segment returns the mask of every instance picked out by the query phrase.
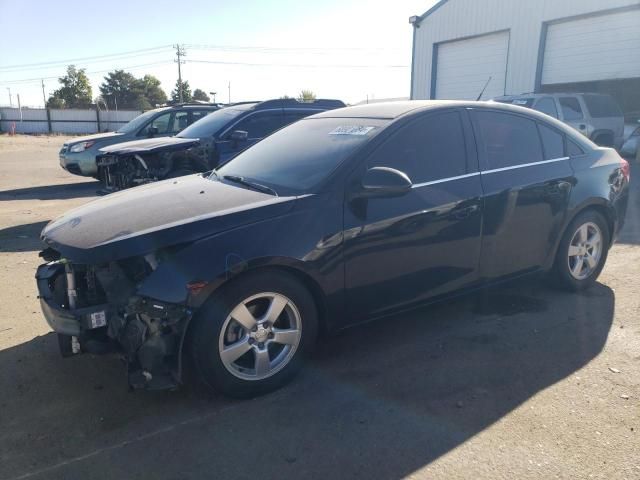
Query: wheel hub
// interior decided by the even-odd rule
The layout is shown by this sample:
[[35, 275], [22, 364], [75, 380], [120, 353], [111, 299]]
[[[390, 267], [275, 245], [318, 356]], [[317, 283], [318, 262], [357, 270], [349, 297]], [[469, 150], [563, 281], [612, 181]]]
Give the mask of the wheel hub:
[[264, 343], [268, 339], [271, 332], [271, 327], [269, 326], [265, 327], [263, 324], [259, 324], [255, 332], [251, 332], [250, 337], [254, 339], [257, 343]]

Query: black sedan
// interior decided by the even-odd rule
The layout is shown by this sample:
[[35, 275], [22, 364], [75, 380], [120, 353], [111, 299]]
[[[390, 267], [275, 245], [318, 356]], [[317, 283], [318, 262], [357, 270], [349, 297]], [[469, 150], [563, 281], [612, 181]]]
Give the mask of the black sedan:
[[250, 396], [276, 389], [292, 378], [321, 331], [333, 331], [528, 273], [548, 270], [558, 284], [577, 291], [595, 283], [624, 219], [628, 195], [629, 165], [612, 149], [598, 147], [563, 124], [543, 114], [518, 107], [488, 103], [416, 101], [350, 107], [318, 114], [285, 128], [247, 150], [212, 174], [182, 177], [121, 192], [80, 207], [51, 222], [41, 234], [48, 247], [41, 255], [47, 261], [36, 274], [44, 316], [58, 334], [64, 355], [86, 352], [123, 352], [127, 360], [131, 386], [152, 389], [173, 388], [182, 381], [185, 365], [192, 365], [201, 380], [214, 389], [235, 396]]

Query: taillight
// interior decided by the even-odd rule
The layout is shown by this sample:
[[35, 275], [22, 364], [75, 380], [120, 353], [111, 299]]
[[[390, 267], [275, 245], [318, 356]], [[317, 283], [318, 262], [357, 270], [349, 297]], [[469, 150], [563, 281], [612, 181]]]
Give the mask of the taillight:
[[629, 182], [630, 180], [630, 165], [628, 161], [624, 159], [621, 159], [621, 166], [620, 168], [623, 175], [626, 181]]

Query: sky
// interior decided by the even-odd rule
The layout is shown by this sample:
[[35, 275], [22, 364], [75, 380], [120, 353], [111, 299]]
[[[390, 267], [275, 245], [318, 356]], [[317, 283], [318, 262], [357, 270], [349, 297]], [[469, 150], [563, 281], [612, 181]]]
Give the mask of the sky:
[[0, 0], [0, 30], [4, 39], [0, 51], [0, 105], [9, 105], [9, 89], [15, 107], [19, 93], [22, 106], [43, 106], [42, 78], [47, 96], [59, 86], [57, 77], [63, 75], [69, 63], [86, 69], [96, 97], [99, 93], [98, 87], [107, 71], [123, 69], [138, 77], [148, 73], [159, 78], [167, 95], [174, 88], [177, 77], [174, 44], [185, 45], [186, 55], [181, 74], [192, 88], [217, 93], [216, 101], [229, 101], [229, 82], [231, 101], [256, 100], [298, 95], [301, 89], [311, 90], [320, 98], [335, 98], [354, 103], [370, 98], [408, 97], [410, 85], [412, 28], [408, 22], [410, 16], [425, 13], [436, 0], [355, 0], [287, 1], [283, 0], [207, 1], [197, 0], [138, 2], [115, 0], [104, 2], [71, 0], [63, 2]]

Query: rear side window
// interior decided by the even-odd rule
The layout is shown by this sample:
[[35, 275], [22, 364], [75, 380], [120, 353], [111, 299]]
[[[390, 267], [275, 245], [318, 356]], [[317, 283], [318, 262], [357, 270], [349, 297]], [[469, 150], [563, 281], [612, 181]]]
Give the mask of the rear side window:
[[616, 117], [623, 116], [623, 114], [616, 102], [609, 95], [584, 95], [585, 102], [591, 116], [595, 118]]
[[454, 111], [427, 116], [414, 121], [403, 127], [395, 133], [379, 148], [372, 155], [369, 162], [369, 167], [384, 166], [399, 170], [407, 174], [413, 183], [421, 183], [463, 175], [467, 172], [466, 163], [466, 150], [463, 129], [459, 113]]
[[542, 146], [535, 121], [523, 117], [505, 113], [485, 111], [473, 111], [474, 123], [481, 142], [481, 151], [486, 159], [489, 169], [496, 169], [543, 161]]
[[558, 118], [558, 114], [554, 99], [550, 97], [541, 98], [533, 108], [538, 111], [544, 113], [557, 119]]
[[541, 138], [542, 139], [544, 154], [544, 159], [547, 160], [556, 159], [564, 157], [564, 135], [554, 129], [542, 124], [538, 124]]
[[561, 97], [559, 100], [562, 109], [564, 120], [568, 121], [575, 120], [579, 120], [584, 118], [584, 116], [579, 102], [577, 98], [573, 97]]
[[191, 123], [195, 123], [194, 122], [199, 120], [207, 115], [207, 114], [211, 112], [206, 110], [201, 111], [195, 110], [197, 111], [192, 111], [192, 116]]

